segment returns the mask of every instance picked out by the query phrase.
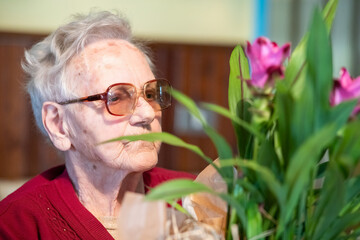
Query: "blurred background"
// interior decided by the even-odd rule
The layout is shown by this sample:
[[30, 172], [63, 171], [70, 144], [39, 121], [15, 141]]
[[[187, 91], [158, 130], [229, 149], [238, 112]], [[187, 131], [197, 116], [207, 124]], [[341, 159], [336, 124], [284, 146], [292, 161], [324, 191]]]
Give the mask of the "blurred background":
[[[266, 36], [281, 45], [290, 41], [294, 48], [307, 29], [314, 6], [324, 6], [327, 0], [161, 0], [76, 0], [0, 0], [0, 180], [0, 192], [5, 183], [16, 183], [35, 175], [50, 167], [63, 163], [62, 156], [41, 135], [35, 126], [28, 97], [24, 89], [25, 79], [20, 66], [24, 51], [36, 42], [41, 40], [58, 26], [71, 20], [71, 15], [78, 13], [87, 13], [91, 10], [105, 10], [121, 12], [130, 20], [134, 34], [137, 38], [149, 41], [157, 70], [156, 75], [170, 80], [173, 86], [199, 102], [203, 101], [215, 103], [227, 107], [228, 76], [229, 72], [228, 62], [232, 49], [238, 44], [244, 44], [248, 41], [252, 41], [259, 36]], [[353, 77], [360, 76], [360, 0], [340, 0], [332, 33], [334, 76], [336, 78], [341, 67], [345, 66]], [[164, 112], [163, 123], [163, 130], [175, 134], [187, 142], [198, 145], [209, 157], [216, 158], [216, 153], [211, 143], [201, 130], [198, 123], [180, 106], [175, 101], [173, 107]], [[186, 150], [163, 145], [160, 153], [159, 166], [167, 168], [195, 173], [200, 171], [206, 166], [205, 162]], [[208, 112], [203, 112], [207, 119], [235, 147], [235, 139], [230, 121]]]

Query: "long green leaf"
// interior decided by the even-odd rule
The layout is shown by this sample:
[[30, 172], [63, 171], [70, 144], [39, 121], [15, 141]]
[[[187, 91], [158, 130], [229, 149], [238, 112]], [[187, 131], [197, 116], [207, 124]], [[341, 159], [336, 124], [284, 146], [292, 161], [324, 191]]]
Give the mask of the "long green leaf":
[[185, 95], [178, 91], [174, 89], [172, 89], [171, 92], [172, 96], [179, 102], [186, 107], [189, 112], [201, 122], [201, 124], [205, 124], [205, 120], [198, 108], [195, 102], [191, 99]]
[[[274, 175], [279, 182], [284, 182], [284, 170], [276, 153], [274, 143], [270, 139], [265, 141], [260, 144], [257, 156], [256, 160], [255, 158], [256, 163], [270, 170]], [[259, 190], [264, 197], [264, 204], [268, 206], [274, 204], [275, 200], [269, 191], [268, 183], [265, 178], [264, 180], [261, 173], [254, 173], [254, 174], [250, 173], [248, 175], [249, 180], [252, 182], [256, 182]]]
[[270, 138], [269, 140], [263, 141], [260, 145], [258, 153], [258, 156], [256, 160], [257, 163], [272, 170], [273, 173], [279, 178], [277, 179], [281, 179], [284, 177], [283, 174], [283, 169], [281, 168], [280, 161], [275, 151], [275, 147], [274, 143]]
[[346, 194], [345, 199], [347, 203], [350, 203], [352, 199], [355, 199], [360, 193], [360, 176], [357, 176], [357, 177], [349, 179], [346, 183]]
[[307, 140], [304, 144], [299, 147], [292, 158], [289, 166], [286, 172], [285, 181], [284, 192], [287, 196], [285, 205], [281, 206], [281, 214], [278, 233], [279, 235], [286, 227], [294, 213], [296, 207], [302, 194], [307, 191], [312, 184], [311, 173], [313, 174], [320, 155], [334, 138], [336, 134], [336, 128], [334, 124], [330, 124], [319, 131]]
[[309, 34], [306, 59], [308, 67], [305, 86], [298, 99], [295, 100], [292, 112], [290, 112], [292, 118], [290, 130], [291, 135], [289, 139], [294, 141], [291, 144], [294, 150], [300, 146], [307, 138], [327, 124], [329, 122], [333, 122], [330, 118], [330, 112], [329, 95], [332, 84], [332, 64], [331, 47], [327, 29], [319, 12], [316, 8], [313, 18]]
[[250, 239], [262, 233], [263, 232], [262, 225], [262, 219], [261, 214], [259, 210], [259, 208], [257, 204], [253, 202], [249, 202], [247, 205], [246, 210], [247, 222], [248, 220], [247, 227], [247, 231], [246, 229], [247, 234], [247, 238]]
[[[173, 97], [187, 108], [189, 112], [201, 122], [203, 129], [212, 141], [216, 148], [220, 161], [221, 166], [221, 160], [224, 159], [231, 158], [233, 154], [231, 146], [227, 142], [221, 135], [217, 133], [215, 129], [208, 125], [206, 121], [202, 116], [195, 102], [191, 99], [185, 95], [175, 90], [172, 90]], [[220, 174], [225, 180], [228, 186], [228, 191], [231, 192], [233, 188], [232, 184], [234, 183], [233, 179], [234, 175], [232, 166], [227, 168], [222, 168], [220, 169], [216, 168]]]
[[360, 230], [359, 228], [355, 228], [351, 233], [347, 233], [346, 235], [344, 234], [340, 236], [337, 237], [336, 240], [356, 240], [354, 239], [358, 240], [358, 238], [360, 235]]
[[[290, 58], [290, 60], [285, 73], [285, 80], [287, 88], [294, 86], [293, 88], [294, 92], [299, 92], [304, 84], [302, 83], [295, 84], [300, 76], [302, 75], [306, 68], [305, 56], [307, 40], [308, 40], [308, 34], [306, 34], [301, 40], [300, 42], [294, 50]], [[325, 20], [326, 26], [329, 33], [332, 26], [333, 20], [335, 16], [338, 3], [338, 0], [329, 0], [322, 12], [322, 14]]]
[[[232, 115], [236, 115], [239, 118], [246, 122], [251, 123], [251, 114], [248, 110], [250, 105], [247, 99], [250, 98], [251, 94], [247, 86], [246, 81], [250, 79], [249, 64], [244, 52], [241, 46], [236, 46], [231, 55], [229, 63], [230, 63], [230, 69], [229, 84], [228, 93], [229, 109]], [[248, 128], [245, 128], [241, 125], [234, 121], [232, 122], [237, 140], [237, 145], [239, 153], [242, 157], [251, 157], [252, 151], [248, 152], [248, 147], [252, 145], [252, 134], [248, 133]]]
[[[332, 73], [332, 55], [330, 39], [325, 23], [319, 11], [316, 8], [313, 18], [308, 41], [307, 52], [308, 71], [305, 91], [309, 90], [313, 92], [312, 98], [314, 107], [314, 129], [317, 130], [324, 126], [329, 120], [329, 98], [333, 80]], [[310, 95], [304, 95], [307, 97]]]
[[206, 109], [213, 111], [223, 116], [228, 118], [245, 129], [250, 133], [254, 135], [260, 140], [262, 141], [265, 140], [265, 136], [259, 131], [257, 129], [247, 122], [239, 118], [235, 115], [233, 114], [227, 109], [221, 106], [215, 104], [207, 103], [202, 103], [202, 106]]
[[[316, 206], [315, 212], [313, 216], [309, 219], [309, 224], [310, 228], [308, 232], [309, 236], [313, 239], [318, 239], [326, 233], [332, 222], [336, 219], [339, 214], [345, 203], [345, 190], [344, 177], [341, 173], [338, 165], [335, 161], [331, 161], [329, 167], [326, 172], [324, 185], [321, 191], [319, 200]], [[336, 191], [333, 190], [336, 189]]]
[[[344, 229], [350, 229], [348, 228], [356, 225], [359, 224], [360, 220], [360, 211], [358, 211], [353, 213], [345, 215], [340, 218], [336, 219], [335, 221], [328, 229], [320, 239], [321, 240], [337, 239], [338, 236], [343, 232], [344, 232]], [[358, 225], [356, 230], [360, 229]], [[347, 235], [351, 235], [350, 233]]]
[[218, 196], [228, 203], [235, 211], [241, 222], [241, 224], [245, 229], [247, 226], [247, 220], [245, 211], [245, 207], [236, 199], [231, 195], [223, 193], [219, 193]]
[[330, 123], [330, 118], [332, 122], [336, 123], [339, 129], [347, 122], [350, 116], [358, 101], [359, 100], [355, 99], [353, 100], [347, 101], [340, 104], [336, 106], [331, 108], [330, 112], [329, 121]]
[[146, 195], [145, 199], [153, 201], [154, 200], [161, 200], [170, 201], [176, 199], [195, 193], [203, 192], [212, 193], [214, 194], [214, 191], [205, 185], [204, 184], [187, 179], [178, 179], [174, 180], [168, 181], [154, 188]]
[[339, 0], [329, 0], [325, 7], [324, 8], [322, 13], [325, 20], [326, 26], [329, 33], [331, 30], [332, 24], [336, 14], [336, 11], [338, 3]]
[[239, 45], [234, 48], [229, 61], [230, 67], [229, 85], [228, 94], [229, 104], [229, 108], [232, 114], [236, 115], [237, 111], [238, 103], [243, 99], [250, 98], [250, 92], [247, 87], [244, 81], [250, 79], [250, 77], [248, 61], [242, 48], [240, 45]]
[[[268, 188], [277, 200], [280, 207], [281, 206], [285, 204], [285, 193], [282, 185], [277, 179], [273, 172], [268, 168], [260, 165], [257, 163], [253, 161], [249, 161], [237, 159], [227, 159], [222, 161], [222, 166], [237, 166], [241, 168], [245, 168], [250, 169], [258, 173], [258, 177], [266, 184]], [[250, 183], [256, 185], [258, 184], [256, 183]]]
[[294, 142], [295, 140], [293, 136], [292, 128], [292, 124], [294, 116], [293, 114], [295, 101], [293, 97], [289, 91], [287, 91], [286, 87], [283, 82], [278, 82], [276, 86], [276, 90], [277, 92], [275, 102], [276, 109], [276, 113], [278, 117], [278, 125], [277, 123], [278, 130], [278, 134], [281, 147], [281, 153], [284, 160], [285, 170], [290, 158], [295, 151], [296, 147]]
[[[346, 115], [340, 114], [331, 114], [334, 110], [330, 109], [329, 98], [329, 94], [332, 87], [332, 65], [331, 46], [327, 29], [325, 24], [319, 11], [315, 11], [307, 41], [306, 52], [307, 72], [305, 80], [304, 87], [296, 98], [293, 93], [288, 90], [285, 82], [277, 84], [277, 95], [276, 102], [279, 125], [279, 135], [282, 146], [282, 152], [284, 159], [285, 166], [287, 166], [289, 160], [299, 146], [306, 141], [306, 139], [327, 124], [334, 121], [338, 123], [338, 129], [345, 123]], [[336, 108], [336, 113], [346, 113], [347, 109], [343, 108]], [[297, 61], [300, 57], [296, 57]]]
[[141, 140], [153, 142], [156, 141], [160, 141], [167, 144], [179, 147], [182, 147], [187, 149], [195, 153], [201, 157], [219, 171], [219, 168], [214, 164], [213, 163], [212, 159], [206, 156], [201, 150], [198, 146], [186, 143], [181, 139], [169, 133], [165, 132], [153, 132], [155, 133], [151, 133], [138, 135], [123, 136], [105, 141], [99, 144], [103, 144], [111, 142], [128, 140], [126, 141], [136, 141]]
[[347, 161], [342, 163], [344, 172], [345, 170], [347, 175], [351, 175], [354, 169], [360, 160], [360, 130], [359, 132], [360, 126], [360, 120], [357, 120], [346, 125], [342, 136], [339, 140], [334, 148], [333, 153], [330, 160], [334, 161], [342, 158]]
[[[243, 158], [249, 159], [253, 158], [254, 152], [255, 136], [251, 133], [247, 129], [242, 126], [237, 124], [237, 122], [232, 122], [234, 127], [236, 130], [235, 134], [236, 132], [238, 151], [239, 155]], [[246, 99], [243, 99], [238, 102], [237, 109], [237, 113], [236, 113], [238, 117], [249, 124], [251, 124], [253, 120], [253, 112], [250, 110], [254, 108], [253, 107], [252, 102]], [[263, 138], [257, 138], [257, 141], [261, 141], [260, 142], [264, 140]]]

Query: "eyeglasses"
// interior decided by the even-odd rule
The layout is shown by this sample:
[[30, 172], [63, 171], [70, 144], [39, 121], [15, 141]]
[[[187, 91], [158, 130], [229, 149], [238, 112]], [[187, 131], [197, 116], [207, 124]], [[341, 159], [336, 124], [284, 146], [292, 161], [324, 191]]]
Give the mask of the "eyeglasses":
[[110, 86], [107, 89], [104, 93], [97, 94], [89, 96], [71, 100], [61, 102], [57, 103], [63, 105], [72, 103], [83, 102], [96, 101], [100, 100], [104, 101], [108, 112], [112, 115], [118, 116], [122, 116], [133, 113], [139, 97], [142, 96], [152, 107], [155, 111], [159, 111], [165, 109], [171, 105], [171, 85], [167, 80], [163, 79], [155, 79], [149, 81], [144, 84], [139, 95], [135, 86], [129, 83], [117, 83]]

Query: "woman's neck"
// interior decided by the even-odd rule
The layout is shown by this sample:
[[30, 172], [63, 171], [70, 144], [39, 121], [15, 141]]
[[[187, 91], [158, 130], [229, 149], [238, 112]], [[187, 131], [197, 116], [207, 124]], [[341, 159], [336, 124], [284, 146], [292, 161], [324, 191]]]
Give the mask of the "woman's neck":
[[73, 159], [68, 159], [66, 162], [66, 167], [70, 178], [80, 201], [84, 206], [88, 210], [96, 217], [98, 218], [106, 216], [117, 216], [124, 196], [127, 191], [144, 193], [144, 185], [142, 175], [142, 173], [136, 173], [123, 170], [109, 168], [100, 163], [95, 163]]

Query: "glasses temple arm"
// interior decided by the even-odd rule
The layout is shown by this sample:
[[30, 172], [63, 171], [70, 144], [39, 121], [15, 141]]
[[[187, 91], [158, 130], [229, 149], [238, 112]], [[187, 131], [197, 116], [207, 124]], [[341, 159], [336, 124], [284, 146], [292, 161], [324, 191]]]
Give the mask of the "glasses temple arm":
[[73, 103], [82, 102], [94, 101], [101, 100], [105, 100], [106, 98], [107, 93], [106, 92], [104, 93], [98, 94], [85, 97], [76, 99], [69, 100], [67, 101], [60, 102], [57, 104], [64, 105]]

